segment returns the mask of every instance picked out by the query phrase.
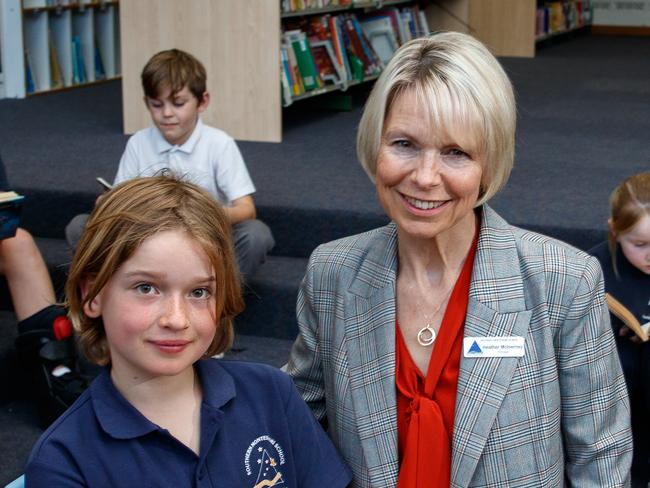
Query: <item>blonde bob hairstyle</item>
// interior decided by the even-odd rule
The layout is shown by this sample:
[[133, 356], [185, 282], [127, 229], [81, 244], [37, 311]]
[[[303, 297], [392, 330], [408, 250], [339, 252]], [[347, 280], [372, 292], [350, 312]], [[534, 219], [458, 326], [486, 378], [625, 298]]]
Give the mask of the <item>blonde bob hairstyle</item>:
[[617, 238], [621, 235], [629, 231], [646, 215], [650, 216], [650, 172], [644, 172], [629, 177], [622, 182], [612, 193], [610, 197], [610, 212], [608, 242], [614, 271], [618, 276], [618, 271], [616, 258], [617, 252]]
[[[110, 364], [110, 354], [101, 317], [94, 319], [84, 314], [84, 306], [93, 300], [125, 261], [129, 259], [146, 239], [162, 231], [182, 230], [199, 244], [212, 264], [217, 281], [214, 293], [215, 303], [215, 336], [205, 355], [210, 356], [230, 348], [234, 335], [232, 320], [243, 308], [239, 278], [231, 236], [231, 226], [223, 210], [213, 197], [197, 186], [169, 176], [155, 176], [126, 181], [108, 192], [92, 212], [76, 250], [65, 287], [69, 316], [78, 335], [81, 348], [89, 360], [101, 365]], [[81, 286], [87, 287], [84, 294]]]
[[477, 206], [487, 201], [505, 185], [513, 166], [516, 122], [516, 110], [514, 94], [510, 80], [497, 60], [484, 45], [469, 35], [455, 32], [440, 32], [427, 37], [415, 39], [402, 46], [395, 54], [375, 84], [364, 109], [357, 135], [357, 155], [364, 169], [373, 182], [375, 177], [377, 160], [385, 121], [393, 103], [400, 94], [408, 90], [413, 90], [422, 107], [427, 110], [433, 126], [455, 139], [472, 140], [472, 148], [484, 161], [479, 199]]

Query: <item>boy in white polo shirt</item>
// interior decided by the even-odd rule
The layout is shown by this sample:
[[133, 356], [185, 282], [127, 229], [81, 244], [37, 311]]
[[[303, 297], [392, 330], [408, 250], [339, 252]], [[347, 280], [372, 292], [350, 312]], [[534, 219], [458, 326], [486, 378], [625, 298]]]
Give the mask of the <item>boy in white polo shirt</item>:
[[[204, 66], [191, 54], [175, 49], [158, 52], [146, 64], [141, 75], [145, 103], [152, 117], [153, 126], [139, 131], [130, 138], [120, 161], [114, 184], [140, 176], [150, 176], [170, 171], [205, 189], [222, 204], [232, 225], [236, 256], [244, 281], [254, 273], [275, 243], [268, 225], [256, 219], [256, 210], [252, 195], [255, 189], [235, 141], [223, 131], [203, 124], [198, 115], [208, 107], [210, 98], [206, 88], [206, 72]], [[77, 216], [69, 225], [66, 233], [69, 241], [75, 241], [75, 234], [81, 234], [82, 227]]]

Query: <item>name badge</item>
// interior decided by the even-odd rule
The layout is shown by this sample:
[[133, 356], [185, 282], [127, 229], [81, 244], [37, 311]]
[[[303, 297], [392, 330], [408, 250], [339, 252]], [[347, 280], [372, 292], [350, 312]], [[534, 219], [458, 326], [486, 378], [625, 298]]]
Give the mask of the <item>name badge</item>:
[[465, 337], [463, 347], [464, 353], [464, 357], [524, 357], [525, 338], [518, 336], [503, 336], [501, 337]]

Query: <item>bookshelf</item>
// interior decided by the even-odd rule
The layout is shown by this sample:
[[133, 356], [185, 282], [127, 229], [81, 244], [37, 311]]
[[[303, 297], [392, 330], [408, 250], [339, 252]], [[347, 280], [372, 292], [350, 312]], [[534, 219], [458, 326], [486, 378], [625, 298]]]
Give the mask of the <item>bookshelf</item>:
[[74, 87], [117, 77], [120, 71], [120, 62], [118, 13], [119, 5], [117, 0], [72, 2], [67, 0], [22, 0], [4, 0], [1, 5], [2, 37], [3, 96], [21, 98], [27, 95]]
[[282, 102], [285, 107], [297, 101], [335, 91], [346, 91], [350, 86], [376, 80], [398, 47], [411, 39], [430, 33], [425, 13], [411, 0], [396, 0], [379, 2], [342, 0], [333, 0], [328, 8], [321, 6], [329, 0], [312, 0], [312, 4], [320, 6], [316, 8], [304, 7], [305, 2], [295, 11], [289, 10], [289, 6], [296, 8], [296, 4], [289, 1], [282, 2], [281, 70]]
[[559, 36], [592, 26], [594, 6], [592, 0], [564, 0], [562, 1], [538, 1], [536, 16], [536, 25], [535, 34], [537, 43]]

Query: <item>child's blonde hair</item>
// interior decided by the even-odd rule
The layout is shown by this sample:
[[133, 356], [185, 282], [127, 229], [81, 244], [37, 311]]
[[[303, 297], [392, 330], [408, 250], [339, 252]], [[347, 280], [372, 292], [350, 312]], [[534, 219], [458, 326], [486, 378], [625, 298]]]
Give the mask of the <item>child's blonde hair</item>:
[[[169, 176], [156, 176], [129, 180], [109, 191], [91, 214], [74, 256], [65, 288], [69, 315], [78, 334], [81, 347], [88, 359], [103, 366], [111, 362], [102, 317], [94, 319], [84, 314], [83, 307], [92, 301], [124, 262], [129, 259], [145, 240], [160, 232], [180, 229], [199, 243], [212, 265], [218, 284], [214, 290], [216, 326], [215, 338], [205, 354], [209, 356], [222, 352], [230, 347], [234, 336], [233, 319], [243, 308], [239, 278], [231, 236], [231, 226], [223, 210], [213, 197], [197, 186]], [[84, 297], [81, 288], [83, 283], [90, 283]]]
[[618, 276], [618, 271], [616, 259], [617, 249], [617, 238], [634, 227], [644, 215], [650, 215], [650, 172], [644, 172], [629, 177], [620, 184], [612, 193], [610, 197], [610, 216], [608, 242], [614, 271]]

